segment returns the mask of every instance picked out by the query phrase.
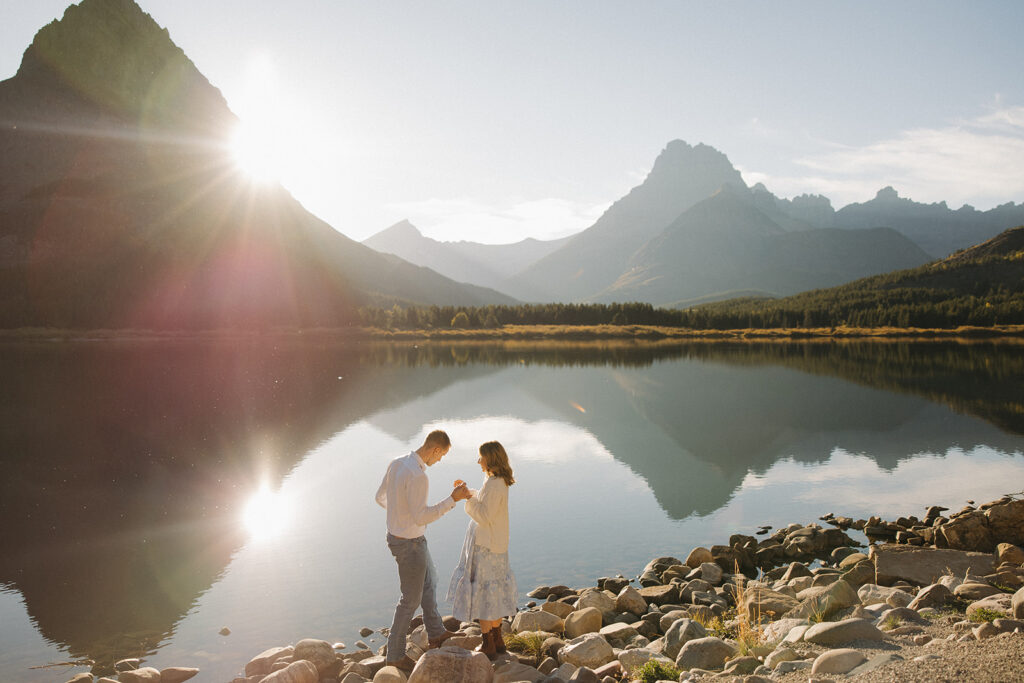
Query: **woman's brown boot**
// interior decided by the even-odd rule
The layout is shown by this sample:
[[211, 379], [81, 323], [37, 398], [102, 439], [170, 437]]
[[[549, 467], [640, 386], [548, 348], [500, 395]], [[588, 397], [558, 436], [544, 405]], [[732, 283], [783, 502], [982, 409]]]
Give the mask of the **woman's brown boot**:
[[493, 637], [496, 654], [505, 654], [507, 651], [500, 625], [489, 632], [489, 633], [494, 634]]
[[477, 647], [474, 651], [484, 653], [491, 660], [495, 659], [496, 655], [495, 642], [492, 635], [496, 631], [493, 629], [483, 633], [481, 645]]

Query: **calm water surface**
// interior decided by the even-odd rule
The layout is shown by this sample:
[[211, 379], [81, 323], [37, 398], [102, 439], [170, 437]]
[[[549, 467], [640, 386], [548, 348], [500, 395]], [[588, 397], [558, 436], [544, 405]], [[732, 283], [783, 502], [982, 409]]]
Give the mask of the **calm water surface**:
[[[704, 345], [452, 346], [220, 341], [216, 342], [6, 345], [0, 361], [0, 515], [0, 681], [64, 681], [89, 667], [33, 668], [50, 663], [143, 656], [148, 666], [198, 666], [198, 681], [229, 681], [256, 652], [310, 636], [354, 645], [360, 626], [387, 626], [398, 594], [396, 570], [384, 543], [384, 513], [372, 500], [388, 461], [416, 447], [431, 428], [447, 429], [454, 449], [430, 470], [432, 503], [448, 494], [453, 479], [481, 482], [475, 447], [495, 438], [509, 451], [518, 481], [511, 491], [512, 561], [523, 594], [537, 584], [591, 585], [603, 575], [635, 576], [654, 555], [684, 556], [694, 546], [724, 542], [730, 533], [815, 520], [826, 511], [856, 517], [920, 514], [928, 504], [958, 507], [1024, 489], [1023, 349], [1016, 343], [840, 343]], [[468, 521], [461, 505], [427, 530], [444, 595]]]

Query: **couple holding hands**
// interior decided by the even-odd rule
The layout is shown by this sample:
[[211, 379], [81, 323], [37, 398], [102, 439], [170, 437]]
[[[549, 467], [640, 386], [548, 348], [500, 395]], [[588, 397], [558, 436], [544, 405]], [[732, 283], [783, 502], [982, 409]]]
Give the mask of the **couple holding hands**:
[[436, 430], [429, 434], [420, 448], [392, 461], [376, 494], [376, 502], [387, 510], [387, 544], [398, 565], [401, 593], [387, 643], [386, 663], [410, 673], [415, 663], [406, 653], [406, 638], [416, 607], [421, 605], [430, 648], [438, 647], [454, 633], [445, 628], [438, 612], [435, 593], [436, 582], [435, 571], [424, 535], [425, 527], [453, 509], [458, 501], [465, 500], [465, 509], [470, 518], [463, 550], [449, 587], [447, 598], [453, 601], [453, 615], [462, 622], [479, 621], [483, 637], [479, 650], [492, 657], [505, 651], [500, 620], [516, 612], [517, 588], [508, 558], [508, 487], [515, 482], [506, 451], [498, 441], [491, 441], [480, 445], [478, 463], [487, 477], [479, 491], [468, 489], [464, 481], [456, 480], [451, 496], [434, 505], [427, 505], [428, 487], [426, 467], [436, 464], [448, 453], [452, 442], [444, 431]]

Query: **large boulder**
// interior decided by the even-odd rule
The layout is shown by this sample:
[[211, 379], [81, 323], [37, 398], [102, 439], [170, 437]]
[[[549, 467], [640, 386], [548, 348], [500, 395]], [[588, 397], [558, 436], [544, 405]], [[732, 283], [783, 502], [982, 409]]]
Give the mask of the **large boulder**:
[[966, 610], [966, 617], [971, 618], [978, 610], [983, 610], [1000, 613], [1006, 617], [1010, 617], [1013, 615], [1012, 596], [1006, 593], [999, 593], [974, 602], [969, 605]]
[[541, 610], [529, 610], [517, 613], [512, 624], [512, 631], [518, 633], [529, 631], [542, 631], [552, 633], [563, 632], [563, 620], [556, 615], [550, 612]]
[[660, 605], [677, 603], [680, 597], [679, 590], [674, 583], [669, 585], [659, 585], [642, 587], [639, 591], [644, 600], [648, 603]]
[[607, 592], [598, 589], [588, 588], [580, 594], [575, 606], [577, 610], [589, 607], [593, 607], [601, 611], [605, 618], [608, 622], [612, 621], [616, 615], [615, 598]]
[[536, 683], [545, 679], [546, 675], [537, 669], [516, 661], [510, 661], [495, 667], [493, 683], [519, 683], [525, 681], [532, 683]]
[[954, 601], [954, 594], [942, 583], [934, 583], [921, 589], [913, 600], [908, 606], [911, 609], [918, 610], [925, 607], [940, 607]]
[[627, 585], [620, 590], [615, 600], [615, 610], [618, 612], [629, 612], [639, 617], [647, 612], [647, 602], [636, 588]]
[[313, 639], [302, 639], [294, 645], [294, 660], [306, 660], [312, 662], [317, 669], [320, 677], [325, 677], [330, 673], [335, 673], [341, 668], [337, 666], [337, 656], [331, 644], [323, 640]]
[[978, 576], [983, 576], [992, 572], [994, 568], [994, 557], [991, 553], [971, 552], [948, 549], [940, 549], [888, 544], [872, 546], [869, 556], [875, 564], [876, 583], [882, 585], [891, 585], [900, 579], [916, 585], [925, 586], [937, 582], [942, 575], [949, 574], [963, 576], [969, 572]]
[[744, 589], [742, 599], [738, 605], [738, 611], [744, 614], [751, 621], [757, 621], [766, 616], [777, 618], [799, 606], [799, 601], [792, 597], [783, 593], [775, 591], [763, 586], [752, 586]]
[[428, 650], [418, 661], [409, 679], [409, 683], [450, 683], [455, 680], [464, 683], [493, 683], [494, 673], [491, 662], [485, 654], [448, 646], [443, 646], [438, 649]]
[[1024, 500], [1007, 500], [988, 508], [985, 512], [989, 528], [995, 541], [1010, 543], [1020, 546], [1024, 546]]
[[1024, 619], [1024, 588], [1021, 588], [1013, 594], [1011, 601], [1011, 606], [1012, 612], [1011, 616], [1015, 619]]
[[685, 565], [691, 568], [698, 568], [702, 563], [714, 561], [711, 551], [707, 548], [703, 547], [695, 547], [689, 554], [685, 562]]
[[676, 666], [684, 672], [694, 668], [707, 669], [718, 669], [722, 668], [726, 660], [736, 654], [736, 647], [717, 637], [705, 637], [688, 641], [684, 644], [676, 658]]
[[663, 651], [665, 655], [673, 659], [677, 657], [680, 650], [690, 640], [707, 637], [707, 632], [703, 625], [696, 621], [686, 618], [682, 618], [675, 621], [668, 629], [663, 639]]
[[1006, 563], [1019, 566], [1024, 565], [1024, 550], [1019, 546], [1009, 543], [998, 543], [996, 550], [997, 561], [999, 564]]
[[631, 672], [652, 660], [669, 665], [673, 665], [673, 660], [659, 654], [647, 648], [636, 648], [634, 649], [622, 650], [618, 655], [618, 660], [623, 670], [627, 672]]
[[803, 637], [805, 641], [828, 646], [844, 644], [859, 640], [883, 641], [886, 635], [876, 627], [872, 622], [865, 619], [852, 618], [837, 622], [821, 622], [813, 625], [805, 632]]
[[807, 626], [809, 621], [805, 619], [786, 618], [771, 622], [766, 626], [763, 632], [763, 641], [766, 643], [775, 643], [783, 640], [792, 629], [798, 626]]
[[817, 594], [806, 598], [801, 604], [789, 612], [785, 616], [789, 618], [808, 618], [812, 616], [827, 617], [842, 609], [860, 604], [858, 593], [844, 580], [840, 579], [825, 587], [815, 587], [809, 590], [821, 589]]
[[944, 539], [946, 547], [957, 550], [990, 552], [994, 550], [996, 540], [993, 535], [988, 522], [988, 518], [983, 512], [977, 511], [962, 515], [942, 525], [937, 531]]
[[186, 667], [168, 667], [160, 670], [160, 683], [183, 683], [200, 673], [198, 668]]
[[540, 610], [554, 614], [563, 620], [574, 611], [574, 607], [564, 602], [556, 601], [551, 601], [542, 603]]
[[868, 660], [867, 657], [859, 651], [854, 649], [833, 649], [823, 653], [816, 658], [811, 669], [812, 674], [845, 674]]
[[600, 629], [599, 635], [604, 638], [612, 645], [620, 648], [624, 647], [634, 638], [639, 635], [638, 631], [632, 625], [619, 622], [615, 622]]
[[560, 662], [567, 662], [578, 667], [584, 666], [595, 669], [616, 659], [613, 649], [609, 643], [600, 635], [593, 633], [589, 633], [569, 641], [558, 651], [558, 658]]
[[567, 638], [576, 638], [585, 634], [599, 631], [602, 626], [603, 619], [601, 611], [594, 607], [587, 607], [577, 610], [568, 615], [565, 619], [564, 624], [564, 631]]
[[[135, 670], [121, 671], [118, 675], [118, 680], [122, 683], [160, 683], [161, 679], [160, 671], [152, 667], [144, 667]], [[316, 683], [315, 677], [308, 683]], [[300, 683], [307, 683], [303, 681]]]
[[953, 592], [955, 597], [968, 601], [975, 601], [1003, 592], [999, 589], [989, 584], [972, 581], [968, 581], [957, 586]]
[[286, 647], [272, 647], [262, 652], [251, 659], [244, 667], [244, 672], [246, 677], [257, 676], [264, 676], [268, 674], [272, 671], [274, 663], [280, 659], [292, 655], [295, 650], [290, 646]]
[[[312, 662], [305, 660], [298, 660], [291, 663], [283, 669], [274, 672], [262, 679], [261, 683], [316, 683], [319, 679], [319, 674], [315, 666]], [[124, 679], [122, 676], [121, 680], [123, 683]]]

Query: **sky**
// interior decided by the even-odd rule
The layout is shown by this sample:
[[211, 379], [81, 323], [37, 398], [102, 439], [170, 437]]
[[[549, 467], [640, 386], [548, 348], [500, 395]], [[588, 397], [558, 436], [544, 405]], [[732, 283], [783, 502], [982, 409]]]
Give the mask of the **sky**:
[[[727, 155], [749, 185], [759, 181], [780, 197], [824, 193], [836, 207], [869, 200], [887, 184], [914, 201], [985, 208], [1024, 200], [1024, 65], [1024, 3], [1016, 0], [805, 2], [639, 0], [380, 0], [137, 0], [223, 94], [243, 123], [238, 156], [254, 173], [280, 180], [309, 210], [358, 241], [406, 218], [433, 239], [501, 243], [566, 236], [590, 226], [610, 204], [643, 180], [660, 151], [673, 139], [709, 144]], [[68, 0], [0, 0], [0, 80], [13, 76], [36, 30], [63, 14]]]

